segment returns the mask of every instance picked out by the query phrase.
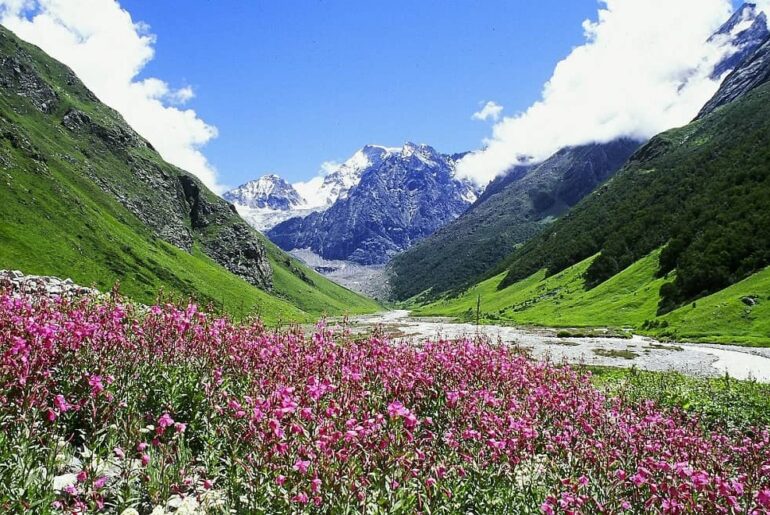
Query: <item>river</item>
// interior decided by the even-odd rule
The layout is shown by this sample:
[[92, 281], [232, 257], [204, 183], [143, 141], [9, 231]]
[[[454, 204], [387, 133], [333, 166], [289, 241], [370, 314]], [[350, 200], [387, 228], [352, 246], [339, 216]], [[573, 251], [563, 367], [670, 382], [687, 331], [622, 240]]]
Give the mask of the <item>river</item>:
[[420, 318], [411, 317], [406, 310], [395, 310], [377, 314], [354, 317], [351, 321], [355, 327], [382, 326], [385, 331], [397, 339], [421, 340], [441, 337], [451, 339], [466, 337], [484, 336], [511, 345], [518, 345], [528, 350], [534, 358], [575, 364], [604, 365], [627, 367], [635, 366], [640, 369], [655, 371], [676, 371], [691, 375], [704, 376], [720, 376], [726, 373], [737, 379], [755, 379], [761, 382], [770, 383], [770, 349], [763, 349], [714, 344], [694, 344], [663, 342], [637, 335], [630, 338], [610, 337], [588, 337], [568, 338], [558, 337], [555, 330], [459, 323], [446, 319]]

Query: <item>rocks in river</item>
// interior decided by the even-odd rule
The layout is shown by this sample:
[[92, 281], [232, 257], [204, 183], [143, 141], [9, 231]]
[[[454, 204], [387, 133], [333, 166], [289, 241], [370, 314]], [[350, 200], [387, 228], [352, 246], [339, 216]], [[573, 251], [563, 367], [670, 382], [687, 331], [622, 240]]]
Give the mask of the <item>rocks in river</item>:
[[56, 296], [66, 298], [72, 298], [76, 297], [98, 295], [99, 291], [95, 289], [75, 284], [70, 278], [62, 279], [51, 276], [46, 276], [26, 275], [17, 270], [0, 270], [0, 291], [9, 291], [14, 294], [49, 296]]

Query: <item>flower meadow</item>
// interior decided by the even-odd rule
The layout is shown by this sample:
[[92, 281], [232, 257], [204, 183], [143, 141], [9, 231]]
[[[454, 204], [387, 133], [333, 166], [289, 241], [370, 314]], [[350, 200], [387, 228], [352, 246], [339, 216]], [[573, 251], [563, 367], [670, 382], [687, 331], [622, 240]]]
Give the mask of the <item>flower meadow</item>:
[[645, 400], [609, 396], [593, 386], [588, 375], [558, 364], [532, 361], [513, 348], [481, 340], [406, 342], [387, 341], [379, 335], [353, 336], [343, 327], [319, 324], [310, 336], [297, 329], [267, 330], [257, 320], [242, 324], [200, 312], [194, 304], [182, 308], [169, 304], [146, 307], [123, 303], [119, 297], [71, 300], [20, 297], [0, 294], [0, 426], [0, 512], [235, 513], [741, 513], [770, 513], [770, 434], [767, 428], [728, 429], [705, 424], [695, 416]]

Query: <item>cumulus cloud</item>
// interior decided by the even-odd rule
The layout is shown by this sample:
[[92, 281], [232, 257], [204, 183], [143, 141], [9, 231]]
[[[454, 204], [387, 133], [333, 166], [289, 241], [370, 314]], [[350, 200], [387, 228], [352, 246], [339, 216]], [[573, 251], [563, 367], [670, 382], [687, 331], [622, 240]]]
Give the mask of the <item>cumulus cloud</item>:
[[557, 64], [550, 79], [544, 86], [541, 99], [519, 115], [504, 118], [494, 125], [492, 135], [485, 140], [483, 149], [471, 154], [459, 163], [458, 173], [484, 184], [521, 160], [541, 161], [565, 146], [608, 141], [622, 136], [645, 138], [690, 121], [718, 87], [720, 80], [709, 78], [714, 66], [729, 50], [723, 41], [707, 42], [708, 38], [730, 16], [731, 2], [727, 0], [604, 0], [596, 21], [584, 21], [585, 43], [573, 49], [567, 57]]
[[503, 109], [503, 106], [498, 104], [493, 101], [487, 101], [480, 110], [474, 113], [471, 118], [475, 120], [484, 121], [490, 120], [494, 121], [498, 120]]
[[224, 186], [219, 184], [216, 171], [201, 151], [201, 147], [217, 135], [216, 128], [202, 120], [194, 110], [179, 108], [194, 97], [194, 91], [188, 86], [176, 90], [159, 78], [138, 79], [138, 75], [154, 55], [155, 36], [150, 33], [147, 25], [132, 20], [131, 15], [114, 0], [0, 0], [0, 22], [23, 39], [37, 45], [54, 58], [70, 66], [82, 81], [104, 102], [121, 113], [129, 124], [152, 143], [166, 160], [196, 175], [209, 187], [218, 192], [224, 191]]

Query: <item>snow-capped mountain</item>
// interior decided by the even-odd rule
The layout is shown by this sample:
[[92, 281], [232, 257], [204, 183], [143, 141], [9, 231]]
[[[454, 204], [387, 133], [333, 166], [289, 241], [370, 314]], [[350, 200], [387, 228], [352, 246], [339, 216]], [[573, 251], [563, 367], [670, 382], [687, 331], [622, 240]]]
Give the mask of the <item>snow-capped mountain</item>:
[[288, 210], [302, 206], [305, 202], [295, 188], [277, 175], [271, 174], [248, 182], [224, 194], [223, 198], [237, 205], [255, 209]]
[[370, 164], [362, 170], [358, 183], [341, 196], [326, 210], [280, 223], [268, 232], [268, 236], [281, 247], [291, 250], [308, 248], [325, 259], [346, 260], [368, 265], [386, 263], [393, 255], [432, 233], [461, 214], [476, 200], [478, 192], [472, 183], [455, 178], [455, 160], [453, 156], [441, 154], [430, 146], [407, 143], [401, 148], [377, 151], [374, 159], [369, 155]]
[[729, 47], [726, 55], [714, 68], [711, 77], [715, 79], [722, 77], [725, 73], [734, 69], [744, 60], [758, 49], [770, 35], [768, 27], [766, 14], [757, 8], [756, 4], [750, 3], [745, 3], [710, 37], [709, 42], [726, 43]]
[[401, 149], [372, 145], [366, 145], [355, 153], [346, 161], [326, 175], [313, 178], [309, 181], [295, 184], [296, 189], [301, 193], [308, 207], [322, 209], [329, 207], [340, 198], [346, 198], [348, 191], [353, 187], [358, 184], [364, 171], [370, 168], [378, 166], [387, 157]]
[[261, 231], [266, 231], [281, 222], [299, 216], [305, 216], [311, 213], [325, 210], [341, 198], [345, 198], [349, 190], [357, 184], [365, 170], [379, 165], [385, 157], [401, 149], [366, 144], [342, 164], [333, 167], [324, 175], [316, 176], [308, 181], [290, 184], [276, 174], [270, 174], [248, 182], [223, 194], [223, 198], [233, 203], [241, 216], [254, 227]]

